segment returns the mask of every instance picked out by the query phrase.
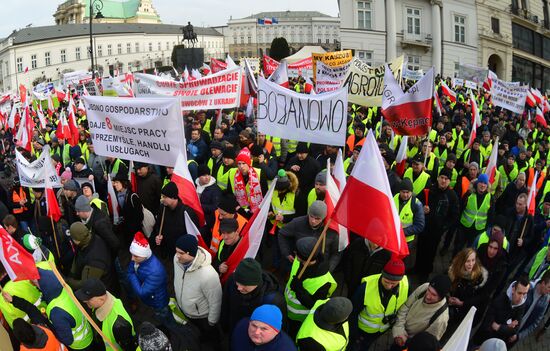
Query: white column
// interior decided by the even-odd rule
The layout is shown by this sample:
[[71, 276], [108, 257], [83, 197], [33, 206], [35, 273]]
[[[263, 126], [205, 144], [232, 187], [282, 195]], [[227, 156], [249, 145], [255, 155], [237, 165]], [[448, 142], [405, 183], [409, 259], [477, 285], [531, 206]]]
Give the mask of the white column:
[[434, 75], [441, 73], [442, 55], [442, 43], [441, 24], [440, 1], [432, 0], [431, 5], [432, 3], [432, 63], [434, 67]]
[[397, 31], [396, 26], [396, 17], [395, 0], [386, 0], [386, 62], [390, 61], [396, 57], [396, 47], [397, 43], [396, 34]]

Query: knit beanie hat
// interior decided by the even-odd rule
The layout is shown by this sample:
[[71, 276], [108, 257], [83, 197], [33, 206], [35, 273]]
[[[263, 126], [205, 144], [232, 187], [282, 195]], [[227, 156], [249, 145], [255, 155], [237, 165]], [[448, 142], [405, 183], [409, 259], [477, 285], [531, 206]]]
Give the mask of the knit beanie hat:
[[470, 162], [469, 164], [469, 168], [474, 167], [479, 170], [479, 164], [476, 162]]
[[429, 333], [424, 331], [415, 335], [411, 338], [407, 344], [408, 346], [408, 351], [440, 351], [441, 347], [436, 337]]
[[253, 165], [252, 164], [251, 159], [251, 154], [248, 148], [243, 148], [239, 153], [236, 158], [236, 163], [241, 162], [245, 163], [249, 166]]
[[439, 174], [439, 176], [444, 176], [448, 178], [450, 180], [452, 177], [452, 171], [445, 167], [443, 167]]
[[81, 188], [80, 187], [76, 181], [71, 179], [69, 179], [64, 183], [63, 188], [64, 190], [77, 191]]
[[174, 199], [178, 199], [178, 190], [177, 185], [173, 182], [169, 182], [162, 188], [161, 193], [163, 195], [169, 198]]
[[222, 143], [216, 140], [213, 140], [210, 145], [210, 149], [217, 149], [223, 151], [224, 149]]
[[89, 200], [84, 195], [80, 195], [76, 200], [75, 205], [75, 211], [78, 212], [88, 212], [92, 211]]
[[392, 281], [401, 281], [405, 273], [405, 266], [402, 260], [398, 259], [390, 259], [386, 264], [383, 269], [382, 273], [382, 277]]
[[[313, 250], [314, 247], [317, 241], [317, 239], [313, 237], [304, 237], [297, 240], [296, 245], [297, 256], [304, 261], [306, 261]], [[321, 251], [322, 250], [317, 250], [317, 251], [316, 255], [311, 259], [315, 260], [318, 257]]]
[[410, 179], [408, 178], [404, 178], [400, 183], [399, 187], [399, 191], [407, 191], [412, 192], [413, 190], [413, 185]]
[[222, 156], [223, 158], [234, 159], [236, 158], [236, 152], [234, 148], [232, 147], [227, 147], [223, 152]]
[[41, 239], [31, 234], [25, 234], [23, 237], [23, 244], [26, 249], [30, 251], [34, 251], [35, 250], [39, 247], [41, 243]]
[[257, 286], [261, 284], [262, 280], [262, 270], [261, 266], [259, 262], [252, 258], [244, 258], [239, 264], [236, 269], [234, 273], [234, 281], [242, 285], [249, 286]]
[[326, 217], [327, 211], [327, 207], [325, 203], [325, 202], [319, 200], [315, 200], [308, 209], [308, 215], [315, 217], [318, 217], [323, 219]]
[[436, 290], [438, 294], [441, 299], [445, 298], [449, 292], [451, 287], [451, 282], [448, 276], [444, 275], [437, 275], [430, 280], [429, 286]]
[[266, 304], [258, 307], [254, 310], [250, 318], [251, 321], [259, 321], [269, 325], [271, 327], [278, 332], [281, 330], [282, 324], [282, 314], [279, 308], [275, 305]]
[[81, 222], [76, 222], [71, 225], [69, 230], [71, 238], [81, 243], [85, 243], [89, 241], [91, 237], [91, 234], [88, 228]]
[[318, 183], [322, 185], [326, 185], [326, 180], [327, 176], [326, 174], [326, 170], [323, 170], [318, 173], [315, 178], [315, 183]]
[[303, 142], [299, 142], [297, 145], [296, 149], [296, 153], [308, 153], [309, 151], [307, 144], [308, 143]]
[[140, 257], [149, 258], [152, 254], [152, 252], [149, 243], [147, 239], [142, 232], [137, 232], [135, 235], [133, 240], [130, 246], [129, 250], [131, 254]]
[[290, 181], [285, 170], [284, 169], [280, 169], [278, 172], [277, 177], [276, 190], [283, 190], [288, 188], [289, 186], [290, 188]]
[[69, 167], [67, 167], [61, 174], [61, 179], [67, 180], [72, 179], [72, 173]]
[[238, 204], [234, 196], [235, 195], [230, 194], [228, 195], [224, 195], [217, 207], [225, 212], [232, 214], [235, 214]]
[[198, 241], [196, 237], [192, 235], [188, 234], [184, 234], [186, 235], [182, 235], [177, 239], [176, 244], [176, 248], [188, 253], [191, 256], [195, 257], [197, 253], [198, 249]]
[[351, 302], [348, 298], [342, 297], [334, 297], [329, 299], [325, 304], [320, 307], [319, 316], [322, 319], [327, 323], [333, 325], [342, 323], [346, 321], [353, 310], [353, 306]]
[[206, 175], [210, 175], [210, 170], [208, 166], [202, 164], [197, 167], [197, 175], [198, 177]]
[[477, 182], [480, 183], [488, 185], [489, 181], [489, 178], [487, 174], [482, 174], [477, 178]]
[[138, 345], [142, 351], [171, 351], [172, 349], [168, 337], [161, 331], [149, 322], [143, 322], [140, 326], [138, 332]]
[[89, 182], [84, 182], [83, 184], [82, 182], [81, 188], [83, 191], [85, 187], [91, 188], [90, 189], [93, 193], [94, 189], [93, 185]]
[[238, 221], [234, 218], [225, 218], [220, 221], [219, 228], [219, 233], [232, 233], [238, 230], [239, 226]]
[[483, 342], [479, 350], [480, 351], [506, 351], [507, 349], [506, 343], [502, 340], [497, 338], [492, 338]]

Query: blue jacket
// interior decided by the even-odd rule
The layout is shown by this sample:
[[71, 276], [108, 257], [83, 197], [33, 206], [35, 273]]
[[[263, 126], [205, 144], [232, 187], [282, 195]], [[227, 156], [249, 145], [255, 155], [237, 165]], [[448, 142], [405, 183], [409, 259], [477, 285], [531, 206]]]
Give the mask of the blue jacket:
[[243, 318], [236, 325], [232, 335], [231, 346], [231, 351], [282, 351], [280, 350], [289, 351], [296, 351], [297, 347], [289, 336], [283, 331], [282, 331], [270, 342], [266, 344], [258, 346], [251, 341], [248, 335], [249, 318]]
[[143, 303], [155, 309], [159, 309], [167, 306], [169, 302], [169, 296], [167, 290], [167, 273], [161, 262], [153, 254], [151, 257], [143, 262], [135, 270], [133, 262], [130, 262], [127, 271], [128, 275], [128, 279], [134, 293], [139, 296]]

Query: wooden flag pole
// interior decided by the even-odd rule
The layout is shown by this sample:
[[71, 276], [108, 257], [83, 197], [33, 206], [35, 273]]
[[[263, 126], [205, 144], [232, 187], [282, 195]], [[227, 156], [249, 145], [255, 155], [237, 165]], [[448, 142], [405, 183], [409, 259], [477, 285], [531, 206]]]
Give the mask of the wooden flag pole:
[[53, 236], [55, 245], [58, 258], [59, 262], [61, 262], [61, 258], [60, 251], [57, 239], [55, 227], [54, 222], [52, 217], [50, 217], [50, 220], [52, 228]]
[[[166, 205], [165, 207], [164, 205], [161, 218], [161, 222], [159, 228], [159, 234], [158, 232], [157, 237], [161, 237], [160, 238], [161, 241], [163, 237], [162, 234], [164, 222], [165, 214]], [[158, 243], [157, 246], [159, 245]]]
[[326, 235], [326, 233], [333, 218], [329, 218], [329, 219], [325, 225], [325, 226], [313, 249], [308, 258], [304, 264], [299, 274], [298, 275], [298, 279], [301, 279], [302, 276], [318, 250], [320, 245], [324, 239]]

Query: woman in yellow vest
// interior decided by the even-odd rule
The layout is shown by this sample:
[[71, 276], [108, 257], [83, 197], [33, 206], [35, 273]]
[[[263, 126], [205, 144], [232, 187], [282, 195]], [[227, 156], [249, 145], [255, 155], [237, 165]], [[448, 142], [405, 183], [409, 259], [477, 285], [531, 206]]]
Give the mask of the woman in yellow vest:
[[334, 297], [329, 299], [317, 301], [304, 321], [297, 334], [296, 342], [300, 351], [312, 351], [322, 349], [328, 351], [336, 351], [345, 350], [349, 340], [349, 326], [348, 319], [353, 307], [351, 301], [344, 297]]

